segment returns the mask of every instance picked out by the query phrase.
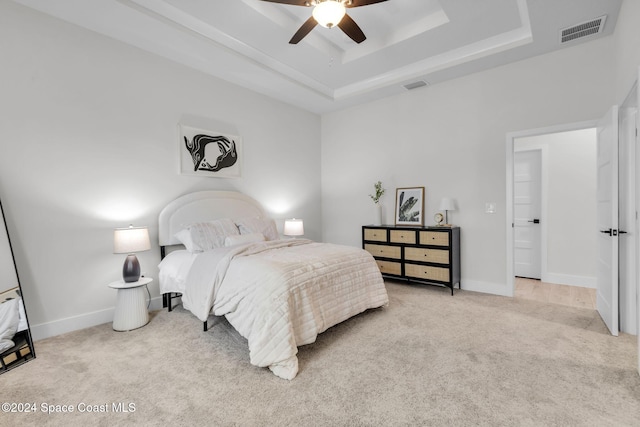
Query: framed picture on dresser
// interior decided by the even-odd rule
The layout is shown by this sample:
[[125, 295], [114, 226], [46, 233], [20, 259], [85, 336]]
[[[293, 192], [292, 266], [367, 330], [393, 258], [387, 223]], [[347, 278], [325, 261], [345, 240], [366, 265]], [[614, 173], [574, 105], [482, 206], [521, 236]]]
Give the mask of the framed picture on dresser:
[[423, 225], [424, 221], [423, 213], [424, 209], [424, 187], [410, 187], [406, 188], [396, 188], [396, 195], [395, 220], [395, 225]]

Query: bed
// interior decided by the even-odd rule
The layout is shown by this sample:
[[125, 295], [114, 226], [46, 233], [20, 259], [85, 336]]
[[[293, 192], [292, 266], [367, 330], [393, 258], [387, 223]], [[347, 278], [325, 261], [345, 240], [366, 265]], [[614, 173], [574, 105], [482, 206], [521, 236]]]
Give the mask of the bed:
[[9, 362], [6, 360], [21, 360], [33, 355], [29, 352], [23, 351], [29, 340], [28, 331], [28, 326], [22, 298], [18, 287], [0, 293], [0, 369], [3, 371], [7, 370]]
[[171, 312], [174, 297], [180, 296], [184, 307], [207, 325], [209, 316], [225, 316], [229, 323], [248, 341], [251, 365], [268, 367], [277, 377], [292, 380], [298, 372], [297, 347], [315, 342], [319, 333], [366, 310], [388, 305], [387, 292], [377, 264], [369, 253], [359, 248], [316, 242], [305, 239], [281, 239], [273, 222], [255, 200], [241, 193], [222, 191], [204, 191], [185, 195], [168, 204], [159, 215], [159, 238], [162, 260], [159, 266], [159, 284], [164, 306]]

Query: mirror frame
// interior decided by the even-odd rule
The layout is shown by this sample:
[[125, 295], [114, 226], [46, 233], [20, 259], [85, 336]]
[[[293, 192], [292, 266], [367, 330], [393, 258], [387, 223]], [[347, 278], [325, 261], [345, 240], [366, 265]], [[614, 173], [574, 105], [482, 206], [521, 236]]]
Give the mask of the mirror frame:
[[[20, 366], [36, 357], [32, 336], [22, 289], [13, 249], [5, 215], [1, 200], [0, 203], [0, 214], [3, 220], [1, 225], [4, 226], [7, 237], [7, 241], [13, 264], [15, 271], [17, 283], [17, 287], [11, 288], [1, 293], [9, 292], [15, 290], [22, 299], [22, 303], [24, 310], [24, 314], [27, 327], [24, 331], [26, 331], [26, 342], [19, 342], [13, 347], [8, 349], [0, 354], [0, 374], [5, 373], [14, 368]], [[9, 362], [5, 363], [6, 358], [9, 358]]]

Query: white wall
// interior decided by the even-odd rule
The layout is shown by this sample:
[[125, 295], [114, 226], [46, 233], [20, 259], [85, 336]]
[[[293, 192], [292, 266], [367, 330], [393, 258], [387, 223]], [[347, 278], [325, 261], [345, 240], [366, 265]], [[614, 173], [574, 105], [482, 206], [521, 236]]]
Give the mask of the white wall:
[[596, 253], [596, 173], [596, 133], [594, 128], [581, 130], [519, 138], [514, 141], [514, 151], [546, 147], [547, 163], [543, 168], [548, 180], [547, 199], [547, 215], [542, 219], [546, 223], [547, 239], [547, 269], [543, 273], [542, 280], [546, 282], [580, 286], [595, 287], [597, 272], [595, 267]]
[[615, 32], [613, 36], [615, 39], [615, 70], [616, 94], [615, 103], [621, 105], [631, 89], [634, 83], [638, 78], [638, 67], [640, 67], [640, 26], [638, 24], [640, 17], [640, 1], [634, 0], [623, 0], [619, 14]]
[[[113, 228], [132, 224], [149, 226], [153, 250], [139, 254], [143, 272], [156, 279], [159, 250], [157, 243], [157, 215], [162, 207], [177, 196], [197, 190], [210, 189], [239, 190], [259, 200], [282, 227], [282, 219], [292, 216], [304, 218], [306, 236], [315, 240], [321, 237], [320, 202], [320, 117], [194, 71], [180, 65], [9, 2], [0, 2], [0, 135], [0, 193], [15, 251], [29, 318], [37, 338], [112, 320], [116, 293], [106, 285], [121, 276], [123, 255], [112, 255]], [[201, 122], [244, 137], [243, 178], [230, 180], [181, 176], [177, 172], [177, 123], [185, 119]], [[151, 288], [154, 298], [159, 294], [156, 281]]]
[[18, 282], [15, 271], [11, 248], [4, 224], [3, 218], [0, 211], [0, 293], [18, 286]]
[[[450, 221], [461, 227], [462, 288], [501, 294], [510, 293], [506, 281], [506, 177], [505, 134], [512, 132], [600, 118], [614, 101], [614, 38], [606, 37], [601, 39], [443, 83], [323, 116], [322, 127], [323, 240], [357, 246], [361, 244], [361, 226], [373, 220], [373, 208], [368, 196], [376, 180], [381, 180], [389, 193], [383, 200], [387, 222], [393, 222], [393, 193], [398, 186], [426, 186], [425, 218], [430, 225], [442, 196], [457, 198], [459, 210], [450, 214]], [[497, 214], [484, 214], [485, 202], [497, 202]]]

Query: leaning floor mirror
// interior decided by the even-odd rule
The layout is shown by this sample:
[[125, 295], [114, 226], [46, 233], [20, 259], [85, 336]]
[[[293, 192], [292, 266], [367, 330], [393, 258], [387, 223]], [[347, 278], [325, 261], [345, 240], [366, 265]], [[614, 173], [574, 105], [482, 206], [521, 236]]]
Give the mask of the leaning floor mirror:
[[20, 365], [35, 357], [35, 352], [27, 318], [17, 270], [3, 210], [0, 201], [0, 214], [2, 218], [0, 222], [0, 374]]

